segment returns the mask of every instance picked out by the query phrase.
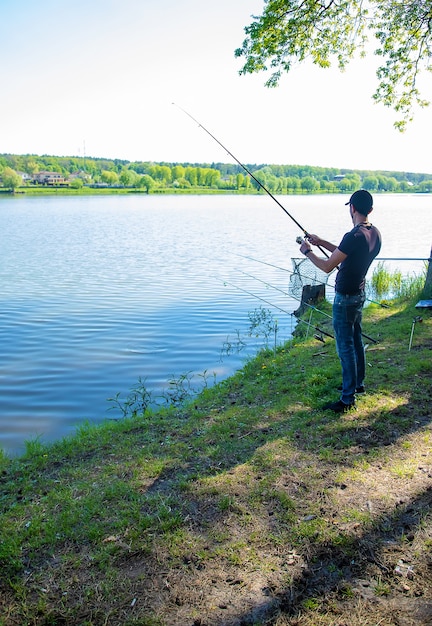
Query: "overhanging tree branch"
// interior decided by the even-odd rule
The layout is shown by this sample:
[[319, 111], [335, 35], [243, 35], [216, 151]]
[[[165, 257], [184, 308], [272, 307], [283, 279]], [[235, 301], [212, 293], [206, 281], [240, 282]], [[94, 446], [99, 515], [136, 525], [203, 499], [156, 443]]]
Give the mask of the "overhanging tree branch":
[[375, 52], [383, 61], [377, 71], [378, 86], [373, 96], [376, 101], [392, 108], [402, 116], [394, 125], [402, 131], [412, 118], [414, 105], [427, 106], [427, 102], [421, 98], [416, 85], [418, 77], [423, 70], [431, 71], [432, 43], [432, 0], [425, 0], [405, 2], [401, 0], [352, 0], [331, 0], [327, 2], [312, 0], [268, 0], [265, 4], [262, 15], [253, 17], [253, 22], [245, 28], [246, 37], [241, 47], [234, 52], [237, 57], [244, 57], [245, 62], [239, 74], [273, 71], [265, 84], [272, 87], [278, 84], [283, 72], [288, 73], [294, 63], [300, 63], [308, 58], [321, 67], [329, 67], [334, 59], [343, 70], [357, 51], [363, 56], [368, 33], [373, 34], [379, 44]]

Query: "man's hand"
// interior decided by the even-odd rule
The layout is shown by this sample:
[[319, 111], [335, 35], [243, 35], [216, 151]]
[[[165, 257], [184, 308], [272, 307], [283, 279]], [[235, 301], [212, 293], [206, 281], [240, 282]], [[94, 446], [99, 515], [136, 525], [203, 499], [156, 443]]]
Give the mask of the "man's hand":
[[300, 248], [300, 252], [305, 255], [309, 254], [310, 251], [311, 253], [311, 247], [307, 241], [305, 240], [304, 240], [301, 245]]
[[319, 246], [322, 245], [322, 239], [316, 235], [314, 234], [308, 234], [307, 239], [311, 244], [315, 246]]

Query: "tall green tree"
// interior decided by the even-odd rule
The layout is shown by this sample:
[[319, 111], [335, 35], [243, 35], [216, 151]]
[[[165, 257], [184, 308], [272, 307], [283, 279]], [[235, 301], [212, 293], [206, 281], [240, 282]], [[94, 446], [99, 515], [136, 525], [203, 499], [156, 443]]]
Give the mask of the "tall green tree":
[[13, 191], [21, 185], [23, 181], [20, 175], [16, 171], [9, 167], [5, 167], [2, 173], [2, 179], [4, 187]]
[[187, 167], [185, 171], [185, 178], [192, 186], [196, 186], [198, 183], [197, 168], [193, 167]]
[[101, 175], [101, 180], [105, 183], [109, 185], [113, 185], [118, 184], [119, 180], [119, 177], [117, 173], [113, 171], [109, 170], [102, 170]]
[[375, 176], [369, 175], [371, 176], [366, 176], [363, 180], [363, 185], [362, 183], [363, 188], [369, 191], [374, 191], [378, 189], [379, 182], [377, 177]]
[[171, 172], [172, 170], [172, 178], [173, 180], [177, 180], [183, 178], [184, 178], [185, 173], [185, 169], [182, 165], [176, 164], [178, 165], [173, 166]]
[[305, 176], [301, 181], [301, 189], [302, 189], [307, 192], [312, 192], [318, 190], [320, 186], [318, 181], [314, 178], [310, 176]]
[[160, 182], [164, 185], [170, 184], [172, 180], [172, 175], [171, 168], [166, 165], [160, 165], [156, 164], [149, 168], [149, 175], [155, 180]]
[[121, 184], [125, 186], [126, 187], [131, 187], [136, 185], [140, 177], [139, 176], [134, 170], [128, 168], [124, 168], [120, 174], [119, 179]]
[[150, 175], [146, 174], [145, 174], [140, 177], [138, 182], [138, 186], [145, 189], [147, 194], [149, 194], [152, 189], [156, 186], [156, 182], [155, 181]]
[[276, 86], [283, 72], [289, 72], [293, 64], [309, 58], [320, 67], [329, 67], [332, 61], [336, 61], [339, 68], [344, 69], [357, 51], [364, 55], [365, 44], [371, 35], [375, 42], [375, 52], [382, 60], [377, 72], [378, 85], [373, 97], [376, 101], [393, 108], [400, 116], [395, 126], [402, 131], [412, 119], [414, 103], [424, 107], [428, 103], [421, 98], [416, 79], [422, 70], [432, 71], [432, 0], [371, 0], [367, 2], [360, 0], [266, 0], [262, 15], [254, 17], [252, 23], [245, 28], [246, 38], [234, 54], [245, 59], [241, 74], [271, 70], [266, 86]]
[[205, 168], [204, 173], [203, 171], [204, 176], [203, 177], [205, 186], [210, 187], [215, 187], [220, 178], [220, 171], [213, 168]]

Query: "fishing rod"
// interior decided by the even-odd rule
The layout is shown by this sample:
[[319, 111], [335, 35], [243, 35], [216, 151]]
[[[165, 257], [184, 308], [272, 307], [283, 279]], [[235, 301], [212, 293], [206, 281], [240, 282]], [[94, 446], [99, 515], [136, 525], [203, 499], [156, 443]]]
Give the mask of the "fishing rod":
[[[293, 314], [270, 302], [253, 293], [230, 282], [225, 280], [220, 279], [225, 285], [229, 285], [251, 296], [288, 315], [293, 316]], [[315, 330], [321, 334], [334, 339], [333, 335], [310, 323], [300, 318], [296, 318], [297, 321], [304, 323]], [[319, 340], [323, 341], [321, 337], [314, 337]]]
[[[303, 233], [305, 239], [309, 239], [310, 234], [279, 201], [267, 188], [264, 184], [260, 182], [248, 168], [220, 141], [205, 127], [194, 117], [182, 107], [173, 102], [172, 104], [180, 110], [192, 120], [201, 128], [219, 145], [230, 155], [233, 159], [256, 183], [260, 188], [268, 194], [285, 213], [297, 226]], [[329, 258], [327, 251], [320, 246], [316, 247], [323, 253], [326, 258]], [[380, 303], [369, 300], [369, 301], [384, 307], [387, 306]], [[301, 243], [297, 240], [298, 243]]]
[[[262, 283], [267, 286], [273, 289], [278, 291], [283, 294], [294, 299], [314, 311], [332, 320], [332, 316], [312, 305], [302, 300], [267, 282], [259, 278], [248, 273], [238, 269], [238, 271], [247, 276]], [[378, 341], [362, 332], [362, 336], [373, 343], [377, 345]], [[300, 318], [299, 317], [300, 321], [305, 321]]]
[[303, 227], [287, 210], [277, 199], [254, 175], [247, 167], [236, 158], [234, 154], [229, 150], [207, 129], [195, 118], [183, 108], [173, 102], [172, 104], [178, 108], [197, 124], [201, 128], [215, 141], [233, 158], [236, 162], [257, 184], [261, 188], [266, 192], [291, 219], [305, 235], [306, 238], [309, 234]]
[[[269, 195], [272, 199], [298, 227], [303, 233], [305, 238], [307, 238], [311, 235], [308, 232], [293, 216], [281, 203], [267, 188], [264, 184], [260, 182], [256, 176], [225, 146], [206, 128], [195, 118], [182, 107], [173, 102], [172, 104], [182, 111], [186, 115], [191, 119], [201, 128], [232, 157], [235, 162], [254, 180], [259, 187]], [[328, 258], [327, 252], [319, 246], [317, 246], [324, 255]]]
[[[276, 269], [290, 273], [291, 277], [295, 273], [302, 278], [311, 278], [304, 275], [299, 272], [293, 272], [289, 269], [278, 266], [249, 256], [243, 255], [236, 253], [230, 253], [243, 258], [247, 259], [258, 263], [272, 267]], [[377, 305], [383, 308], [390, 308], [390, 306], [384, 303], [373, 300], [369, 298], [366, 298], [367, 301]], [[328, 286], [334, 288], [334, 285], [330, 285]], [[333, 272], [331, 272], [327, 275], [329, 275]]]

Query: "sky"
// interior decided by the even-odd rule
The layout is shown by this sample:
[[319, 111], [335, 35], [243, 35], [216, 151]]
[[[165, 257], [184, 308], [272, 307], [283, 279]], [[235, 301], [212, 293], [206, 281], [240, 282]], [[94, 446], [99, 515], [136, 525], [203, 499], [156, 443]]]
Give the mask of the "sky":
[[[242, 60], [235, 58], [234, 51], [245, 39], [244, 27], [263, 10], [264, 0], [107, 0], [0, 0], [0, 153], [98, 157], [134, 161], [210, 163], [233, 161], [230, 155], [178, 107], [187, 111], [244, 164], [291, 164], [341, 168], [432, 173], [432, 163], [428, 153], [432, 142], [432, 107], [415, 111], [415, 118], [403, 135], [393, 127], [396, 116], [391, 110], [373, 102], [372, 95], [376, 87], [375, 58], [353, 61], [344, 73], [333, 67], [325, 70], [308, 63], [297, 66], [273, 90], [265, 87], [266, 74], [239, 76]], [[432, 81], [424, 79], [422, 96], [432, 100]]]

